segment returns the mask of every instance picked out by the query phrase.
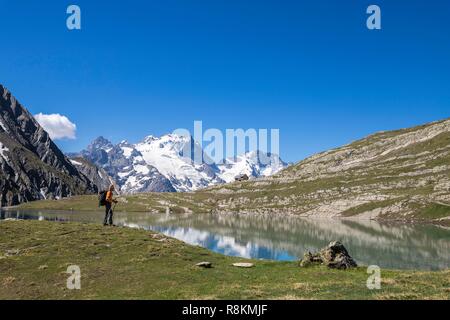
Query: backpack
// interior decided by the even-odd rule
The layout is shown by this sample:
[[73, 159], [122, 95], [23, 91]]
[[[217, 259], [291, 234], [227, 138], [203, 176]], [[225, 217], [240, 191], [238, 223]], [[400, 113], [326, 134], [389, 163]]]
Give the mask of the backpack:
[[99, 204], [99, 208], [101, 206], [105, 206], [106, 204], [106, 199], [107, 191], [103, 190], [104, 191], [100, 191], [98, 195]]

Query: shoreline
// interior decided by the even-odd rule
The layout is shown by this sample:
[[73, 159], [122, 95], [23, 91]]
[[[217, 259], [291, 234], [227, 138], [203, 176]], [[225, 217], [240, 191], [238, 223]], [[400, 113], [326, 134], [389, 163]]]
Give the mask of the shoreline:
[[[247, 212], [228, 212], [222, 211], [220, 212], [171, 212], [170, 214], [176, 215], [179, 214], [192, 214], [207, 215], [211, 214], [216, 215], [242, 215], [275, 216], [295, 217], [300, 219], [323, 220], [330, 221], [334, 220], [363, 221], [373, 221], [386, 224], [426, 224], [444, 227], [450, 227], [450, 217], [435, 219], [393, 218], [372, 218], [353, 216], [354, 217], [342, 216], [333, 216], [327, 217], [310, 215], [306, 216], [289, 213], [269, 213]], [[5, 207], [0, 207], [0, 210], [7, 211], [16, 211], [25, 210], [36, 211], [43, 210], [51, 212], [65, 211], [66, 212], [81, 212], [104, 213], [103, 206], [101, 210], [65, 208], [64, 207], [56, 208], [45, 208], [23, 207], [24, 203], [20, 205]], [[115, 210], [115, 213], [127, 213], [131, 214], [135, 213], [146, 214], [164, 214], [164, 212], [159, 212], [140, 210]], [[31, 203], [37, 203], [33, 201], [25, 204], [27, 205]]]

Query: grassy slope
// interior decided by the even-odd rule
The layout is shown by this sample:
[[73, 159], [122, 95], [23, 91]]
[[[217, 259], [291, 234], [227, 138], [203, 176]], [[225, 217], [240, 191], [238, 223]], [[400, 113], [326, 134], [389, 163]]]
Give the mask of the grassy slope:
[[[190, 246], [174, 239], [158, 240], [161, 235], [145, 231], [125, 228], [114, 228], [85, 224], [29, 221], [1, 221], [0, 226], [0, 299], [17, 299], [21, 298], [42, 299], [97, 299], [101, 298], [128, 299], [270, 299], [450, 299], [450, 271], [436, 272], [382, 271], [382, 290], [372, 291], [366, 288], [367, 273], [364, 267], [349, 271], [329, 270], [322, 266], [301, 269], [295, 262], [252, 261], [257, 265], [250, 269], [241, 269], [230, 266], [234, 262], [246, 260], [219, 255], [202, 248]], [[80, 265], [82, 276], [82, 290], [66, 290], [67, 265]], [[203, 269], [193, 266], [199, 261], [211, 261], [215, 266], [211, 269]]]

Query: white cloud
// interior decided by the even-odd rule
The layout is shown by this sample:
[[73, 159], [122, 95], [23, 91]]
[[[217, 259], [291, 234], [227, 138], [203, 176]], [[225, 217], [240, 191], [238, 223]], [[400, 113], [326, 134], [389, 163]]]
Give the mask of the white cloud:
[[34, 116], [39, 123], [47, 132], [50, 136], [50, 138], [55, 140], [67, 138], [70, 139], [76, 139], [76, 125], [70, 121], [67, 117], [59, 114], [50, 114], [46, 115], [46, 114], [39, 113]]

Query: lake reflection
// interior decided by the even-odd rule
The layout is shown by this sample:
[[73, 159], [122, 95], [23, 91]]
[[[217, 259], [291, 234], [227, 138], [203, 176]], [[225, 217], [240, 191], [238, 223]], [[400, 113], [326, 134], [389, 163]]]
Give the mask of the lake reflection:
[[[289, 216], [269, 215], [240, 215], [172, 214], [116, 213], [114, 223], [124, 226], [157, 231], [194, 245], [198, 245], [223, 254], [234, 256], [279, 260], [295, 260], [303, 256], [303, 252], [317, 250], [333, 240], [340, 240], [348, 249], [351, 255], [362, 265], [377, 265], [383, 268], [436, 270], [450, 268], [450, 229], [431, 225], [412, 224], [389, 224], [366, 220], [362, 221], [301, 218]], [[11, 218], [102, 223], [103, 214], [83, 212], [81, 213], [65, 212], [8, 211], [0, 213], [0, 219]]]

